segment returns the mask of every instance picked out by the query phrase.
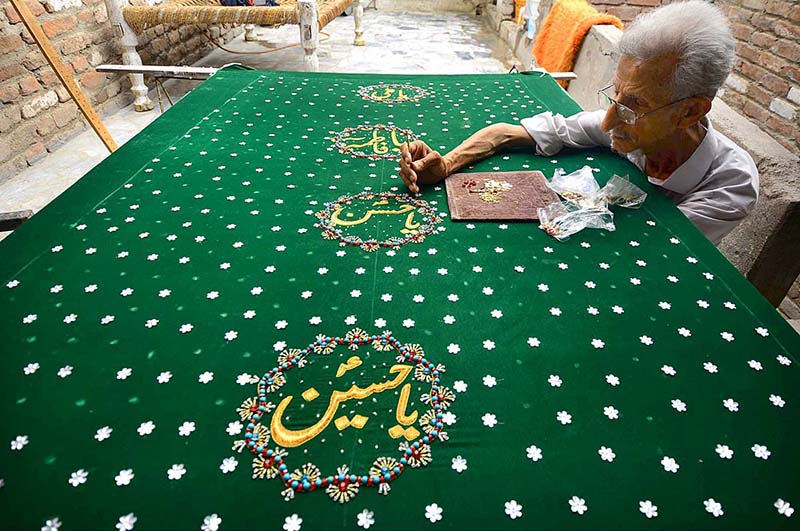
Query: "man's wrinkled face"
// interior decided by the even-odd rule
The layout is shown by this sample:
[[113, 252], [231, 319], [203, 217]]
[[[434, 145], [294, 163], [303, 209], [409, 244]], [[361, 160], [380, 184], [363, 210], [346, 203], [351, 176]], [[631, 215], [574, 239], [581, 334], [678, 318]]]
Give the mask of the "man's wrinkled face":
[[[676, 61], [675, 56], [667, 56], [645, 61], [626, 56], [622, 56], [618, 65], [613, 89], [609, 89], [608, 94], [615, 93], [614, 99], [631, 109], [638, 115], [657, 109], [672, 102], [669, 83]], [[621, 153], [627, 153], [640, 149], [647, 152], [661, 140], [674, 134], [680, 105], [673, 106], [658, 110], [636, 121], [634, 125], [625, 124], [617, 114], [616, 107], [613, 103], [607, 111], [601, 127], [612, 135], [612, 148]]]

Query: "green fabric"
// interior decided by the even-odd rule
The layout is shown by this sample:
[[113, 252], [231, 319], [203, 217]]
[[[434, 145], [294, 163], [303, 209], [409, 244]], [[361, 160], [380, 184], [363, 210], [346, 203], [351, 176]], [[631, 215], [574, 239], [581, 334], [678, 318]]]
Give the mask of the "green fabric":
[[[424, 189], [421, 198], [439, 211], [443, 230], [396, 250], [368, 252], [323, 237], [314, 214], [345, 193], [404, 191], [393, 160], [356, 159], [331, 148], [331, 136], [366, 122], [408, 128], [438, 150], [448, 150], [488, 123], [515, 121], [545, 110], [570, 114], [580, 109], [549, 77], [512, 75], [438, 76], [343, 75], [223, 70], [200, 86], [0, 244], [0, 350], [0, 479], [0, 528], [37, 529], [56, 516], [66, 529], [125, 529], [120, 517], [135, 514], [135, 529], [197, 529], [216, 513], [223, 529], [295, 529], [285, 518], [297, 514], [304, 529], [358, 529], [359, 513], [372, 511], [375, 529], [796, 529], [798, 519], [778, 512], [777, 500], [800, 505], [800, 460], [798, 456], [798, 336], [688, 220], [628, 162], [602, 149], [563, 153], [551, 160], [520, 151], [475, 164], [474, 171], [538, 169], [550, 177], [557, 166], [571, 171], [589, 163], [601, 185], [615, 173], [627, 175], [650, 194], [642, 210], [615, 210], [616, 232], [587, 230], [560, 244], [531, 223], [451, 223], [442, 187]], [[275, 368], [281, 348], [306, 348], [320, 334], [340, 338], [357, 326], [374, 335], [389, 329], [401, 344], [420, 344], [429, 362], [447, 366], [440, 383], [455, 393], [448, 441], [431, 444], [433, 461], [424, 468], [405, 468], [386, 497], [367, 487], [343, 506], [319, 490], [284, 501], [280, 479], [251, 479], [251, 454], [230, 449], [241, 436], [226, 433], [242, 402], [257, 395], [256, 385], [237, 383]], [[339, 347], [326, 358], [311, 354], [306, 367], [290, 369], [275, 401], [294, 395], [285, 424], [295, 430], [311, 425], [326, 408], [332, 391], [386, 381], [396, 352], [379, 352], [364, 344], [356, 352]], [[398, 388], [342, 405], [342, 414], [367, 416], [365, 427], [339, 430], [332, 424], [304, 446], [287, 449], [289, 471], [311, 461], [330, 476], [344, 463], [361, 476], [377, 456], [401, 457], [386, 431], [394, 421]], [[419, 101], [389, 105], [361, 100], [358, 88], [380, 82], [409, 83], [430, 92]], [[431, 385], [414, 379], [408, 410], [428, 411], [421, 398]], [[356, 354], [364, 363], [338, 381], [332, 371]], [[300, 394], [313, 385], [320, 397], [300, 407]], [[725, 513], [715, 518], [703, 504], [712, 497]], [[70, 475], [81, 469], [89, 473], [85, 483], [71, 486]], [[178, 463], [187, 471], [180, 479], [168, 479], [167, 471]], [[444, 511], [435, 524], [425, 517], [433, 503]], [[522, 505], [521, 517], [508, 518], [506, 503]], [[131, 468], [135, 477], [119, 487], [115, 477]], [[647, 500], [659, 508], [650, 519], [639, 508]], [[467, 469], [458, 473], [451, 464], [458, 455], [466, 460]], [[583, 499], [584, 514], [570, 510], [573, 496]], [[226, 474], [219, 467], [232, 456], [239, 464]], [[721, 459], [716, 445], [728, 445], [734, 456]], [[674, 458], [678, 472], [665, 471], [664, 457]], [[187, 437], [178, 434], [185, 421], [197, 428]], [[613, 450], [614, 461], [601, 460], [601, 446]], [[106, 425], [114, 431], [103, 441], [95, 436]], [[566, 425], [556, 418], [561, 410], [572, 416]], [[610, 405], [619, 412], [615, 420], [603, 413]], [[722, 405], [729, 398], [738, 403], [738, 412]], [[167, 370], [173, 377], [164, 384], [156, 379]], [[398, 233], [387, 224], [374, 234]]]

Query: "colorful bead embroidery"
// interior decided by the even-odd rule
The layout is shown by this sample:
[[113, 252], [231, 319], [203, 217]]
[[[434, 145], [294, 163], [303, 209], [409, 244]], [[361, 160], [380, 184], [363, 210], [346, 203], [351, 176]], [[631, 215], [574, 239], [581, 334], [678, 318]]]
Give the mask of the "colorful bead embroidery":
[[359, 158], [367, 158], [371, 160], [390, 159], [399, 159], [401, 151], [400, 147], [404, 144], [415, 141], [417, 137], [411, 130], [403, 129], [390, 125], [378, 124], [374, 125], [361, 125], [351, 128], [347, 128], [330, 138], [334, 147], [344, 154]]
[[[297, 494], [323, 489], [333, 501], [340, 503], [350, 502], [362, 488], [376, 488], [380, 494], [388, 494], [394, 481], [409, 467], [416, 468], [427, 466], [432, 461], [431, 446], [433, 441], [448, 441], [448, 434], [443, 429], [443, 412], [447, 410], [455, 399], [454, 392], [440, 384], [440, 376], [446, 370], [443, 364], [433, 364], [425, 358], [423, 348], [415, 344], [402, 345], [388, 330], [376, 335], [371, 335], [356, 327], [343, 337], [317, 336], [316, 340], [302, 350], [286, 350], [279, 355], [279, 364], [261, 377], [257, 384], [257, 397], [248, 397], [237, 410], [240, 418], [247, 423], [244, 438], [236, 441], [232, 448], [241, 453], [245, 448], [254, 454], [252, 479], [269, 479], [280, 478], [286, 488], [281, 493], [288, 502]], [[431, 384], [429, 392], [422, 395], [422, 401], [432, 408], [420, 417], [418, 424], [425, 434], [419, 438], [420, 432], [410, 425], [416, 417], [416, 412], [404, 423], [407, 427], [397, 426], [396, 438], [407, 438], [398, 447], [400, 458], [385, 456], [376, 457], [367, 473], [354, 474], [347, 465], [341, 465], [333, 475], [324, 475], [314, 463], [306, 463], [292, 471], [286, 461], [288, 453], [282, 446], [267, 447], [272, 434], [266, 424], [262, 424], [265, 415], [274, 411], [277, 416], [288, 400], [284, 399], [278, 407], [268, 400], [269, 395], [281, 387], [277, 382], [285, 382], [285, 374], [294, 367], [301, 368], [312, 361], [308, 356], [328, 356], [338, 345], [355, 350], [368, 344], [378, 353], [394, 351], [396, 364], [390, 372], [400, 373], [403, 378], [394, 378], [401, 382], [413, 371], [415, 381]], [[402, 407], [398, 407], [397, 418], [401, 418], [408, 396], [406, 390], [400, 393]], [[361, 365], [357, 357], [352, 357], [342, 366], [345, 370]], [[365, 391], [354, 386], [349, 392]], [[387, 387], [395, 381], [378, 384]], [[271, 426], [275, 425], [275, 419], [271, 419]], [[355, 424], [357, 415], [350, 422]]]
[[[372, 252], [382, 247], [396, 249], [408, 243], [421, 243], [429, 235], [436, 231], [435, 226], [443, 221], [438, 216], [436, 210], [425, 201], [403, 194], [362, 192], [353, 196], [344, 195], [333, 201], [325, 204], [325, 209], [316, 213], [318, 221], [314, 226], [321, 227], [323, 238], [339, 240], [341, 245], [359, 246], [363, 251]], [[396, 229], [398, 235], [389, 235], [382, 239], [375, 237], [377, 227], [385, 233]], [[348, 209], [368, 208], [358, 216]], [[352, 233], [356, 231], [362, 231], [363, 236]]]
[[427, 97], [430, 93], [424, 89], [408, 84], [380, 84], [360, 87], [357, 93], [365, 100], [375, 102], [390, 104], [409, 102], [415, 102]]

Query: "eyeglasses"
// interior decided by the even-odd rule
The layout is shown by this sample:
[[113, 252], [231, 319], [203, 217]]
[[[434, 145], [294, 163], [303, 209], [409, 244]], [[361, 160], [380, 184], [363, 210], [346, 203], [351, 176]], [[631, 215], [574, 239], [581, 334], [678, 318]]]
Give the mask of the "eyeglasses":
[[608, 109], [612, 104], [615, 106], [616, 112], [620, 120], [629, 125], [633, 125], [642, 118], [650, 114], [668, 107], [690, 98], [683, 98], [644, 113], [638, 114], [633, 110], [617, 101], [609, 96], [606, 91], [614, 87], [613, 84], [597, 91], [599, 103], [604, 109]]

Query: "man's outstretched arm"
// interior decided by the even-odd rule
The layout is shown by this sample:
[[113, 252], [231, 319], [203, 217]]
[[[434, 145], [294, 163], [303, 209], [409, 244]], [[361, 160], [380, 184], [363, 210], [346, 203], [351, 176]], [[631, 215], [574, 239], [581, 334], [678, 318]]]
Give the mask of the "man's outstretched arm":
[[504, 150], [516, 147], [535, 146], [535, 143], [524, 127], [517, 125], [499, 123], [485, 127], [468, 138], [457, 147], [445, 155], [433, 150], [423, 142], [416, 141], [402, 148], [400, 177], [413, 193], [418, 193], [420, 184], [435, 184], [460, 169]]

